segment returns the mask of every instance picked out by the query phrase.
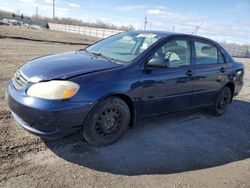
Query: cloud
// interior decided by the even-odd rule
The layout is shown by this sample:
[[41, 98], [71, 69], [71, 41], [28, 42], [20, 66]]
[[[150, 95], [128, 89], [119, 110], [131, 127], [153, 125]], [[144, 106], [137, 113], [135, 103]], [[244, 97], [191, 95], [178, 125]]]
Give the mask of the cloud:
[[[52, 16], [53, 11], [52, 6], [52, 0], [45, 0], [41, 1], [33, 0], [18, 0], [22, 3], [26, 3], [24, 4], [31, 6], [32, 8], [34, 7], [38, 7], [39, 12], [44, 12], [44, 15], [47, 16]], [[63, 17], [68, 16], [69, 9], [68, 8], [64, 8], [57, 5], [55, 9], [55, 15], [58, 17]], [[57, 4], [61, 1], [58, 0], [55, 0]]]
[[[43, 0], [45, 4], [52, 4], [53, 2], [53, 0]], [[55, 0], [55, 4], [56, 3], [60, 2], [60, 0]]]
[[83, 16], [79, 19], [82, 20], [84, 22], [89, 22], [91, 20], [89, 14], [88, 16], [87, 14]]
[[239, 22], [242, 26], [246, 27], [250, 27], [250, 19], [243, 19], [245, 20], [240, 20]]
[[87, 14], [83, 16], [82, 15], [81, 20], [84, 22], [101, 22], [110, 23], [111, 21], [111, 19], [106, 17], [92, 16]]
[[64, 8], [58, 7], [57, 6], [56, 11], [64, 13], [69, 12], [69, 9], [68, 8]]
[[0, 2], [0, 10], [11, 12], [15, 12], [11, 7], [10, 9], [9, 3], [5, 2]]
[[[198, 30], [198, 35], [204, 36], [218, 41], [223, 41], [239, 43], [239, 44], [250, 43], [250, 34], [249, 36], [250, 27], [249, 20], [243, 20], [240, 22], [228, 24], [223, 23], [214, 21], [207, 18], [203, 16], [198, 15], [194, 16], [194, 15], [185, 14], [173, 11], [164, 7], [150, 7], [149, 9], [145, 10], [148, 16], [148, 23], [147, 28], [155, 30], [162, 30], [173, 31], [177, 32], [190, 34], [201, 24], [202, 24]], [[245, 5], [241, 4], [236, 7], [237, 11], [249, 9]]]
[[143, 5], [125, 5], [127, 6], [122, 6], [116, 7], [117, 10], [122, 11], [134, 11], [139, 9], [143, 9], [146, 7]]
[[147, 14], [156, 15], [164, 14], [165, 12], [159, 9], [149, 9], [148, 11], [147, 9]]
[[[56, 7], [55, 10], [55, 16], [58, 17], [67, 17], [68, 15], [69, 9], [67, 8]], [[39, 8], [39, 10], [46, 11], [46, 13], [52, 16], [53, 12], [52, 6], [44, 5], [40, 5]]]
[[24, 3], [35, 4], [35, 0], [19, 0], [19, 1]]
[[[158, 23], [157, 25], [168, 25], [172, 27], [173, 26], [180, 26], [184, 27], [189, 26], [193, 27], [203, 22], [203, 21], [202, 17], [197, 17], [190, 15], [186, 14], [182, 14], [165, 9], [164, 10], [158, 9], [148, 9], [147, 12], [149, 20], [150, 20], [153, 22], [152, 24], [155, 25], [154, 22]], [[165, 24], [160, 24], [160, 23], [164, 23]]]
[[47, 4], [52, 4], [54, 2], [51, 0], [45, 0], [43, 1]]
[[79, 8], [81, 6], [79, 4], [73, 3], [68, 3], [69, 6], [75, 8]]

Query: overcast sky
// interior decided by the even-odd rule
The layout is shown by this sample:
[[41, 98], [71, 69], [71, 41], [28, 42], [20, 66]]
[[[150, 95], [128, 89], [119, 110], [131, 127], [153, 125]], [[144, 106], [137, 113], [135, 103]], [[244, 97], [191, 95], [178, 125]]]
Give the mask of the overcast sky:
[[[98, 20], [119, 25], [132, 25], [137, 29], [143, 28], [144, 20], [146, 14], [148, 19], [147, 29], [158, 30], [166, 30], [187, 33], [192, 33], [199, 24], [200, 26], [197, 34], [221, 41], [225, 40], [228, 42], [236, 42], [242, 44], [250, 44], [250, 0], [211, 0], [207, 1], [195, 0], [190, 0], [186, 1], [182, 0], [156, 0], [152, 1], [146, 0], [143, 1], [139, 0], [135, 1], [129, 0], [118, 0], [114, 1], [108, 0], [72, 0], [68, 1], [64, 0], [56, 0], [56, 17], [69, 17], [79, 19], [88, 22], [95, 22]], [[39, 15], [43, 16], [52, 17], [52, 0], [0, 0], [0, 9], [9, 11], [22, 13], [26, 15], [35, 15], [35, 7], [38, 6], [39, 11]]]

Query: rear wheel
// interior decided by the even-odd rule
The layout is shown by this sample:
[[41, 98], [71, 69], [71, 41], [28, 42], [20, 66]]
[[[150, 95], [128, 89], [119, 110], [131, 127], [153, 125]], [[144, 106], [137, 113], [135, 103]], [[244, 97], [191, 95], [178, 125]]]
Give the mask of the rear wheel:
[[118, 140], [127, 130], [129, 126], [130, 118], [130, 111], [127, 105], [124, 101], [117, 97], [110, 97], [100, 102], [89, 115], [86, 120], [83, 130], [83, 135], [86, 140], [91, 144], [97, 147], [108, 145]]
[[223, 88], [218, 95], [213, 104], [209, 107], [209, 111], [214, 115], [221, 115], [225, 112], [228, 107], [228, 106], [230, 103], [232, 95], [230, 88], [226, 86], [226, 87]]

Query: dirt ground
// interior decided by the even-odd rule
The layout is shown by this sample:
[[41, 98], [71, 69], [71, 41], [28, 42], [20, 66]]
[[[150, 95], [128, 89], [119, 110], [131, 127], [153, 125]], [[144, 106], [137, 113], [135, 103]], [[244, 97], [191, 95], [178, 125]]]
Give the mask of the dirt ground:
[[226, 114], [220, 117], [213, 117], [202, 111], [189, 111], [142, 120], [118, 142], [110, 146], [97, 149], [90, 146], [77, 134], [61, 139], [53, 141], [43, 140], [26, 132], [14, 122], [4, 101], [4, 93], [7, 81], [20, 66], [32, 58], [46, 54], [78, 49], [83, 46], [8, 39], [0, 39], [0, 187], [131, 187], [226, 187], [250, 187], [250, 77], [250, 59], [237, 59], [245, 64], [246, 68], [245, 79], [245, 85], [240, 95], [233, 102]]
[[92, 42], [97, 40], [97, 38], [80, 34], [75, 34], [64, 32], [51, 30], [39, 29], [33, 29], [25, 27], [17, 26], [0, 26], [0, 38], [5, 37], [18, 37], [30, 39], [39, 40], [45, 40], [62, 42], [81, 43], [92, 43]]

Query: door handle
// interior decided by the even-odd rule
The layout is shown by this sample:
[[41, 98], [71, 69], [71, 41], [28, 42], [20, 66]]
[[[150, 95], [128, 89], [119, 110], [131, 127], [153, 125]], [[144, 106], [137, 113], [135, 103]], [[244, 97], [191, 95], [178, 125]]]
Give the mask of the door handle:
[[224, 73], [225, 72], [225, 68], [223, 67], [221, 67], [219, 71], [222, 73]]
[[185, 74], [188, 76], [192, 76], [192, 70], [187, 70]]

